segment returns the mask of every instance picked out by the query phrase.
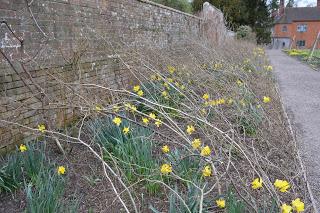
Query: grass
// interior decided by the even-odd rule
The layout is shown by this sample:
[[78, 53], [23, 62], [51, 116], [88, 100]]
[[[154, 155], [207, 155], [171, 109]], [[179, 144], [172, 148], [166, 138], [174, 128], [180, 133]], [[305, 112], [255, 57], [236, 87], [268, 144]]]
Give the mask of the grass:
[[319, 69], [320, 67], [320, 50], [315, 50], [311, 59], [309, 59], [310, 53], [311, 55], [311, 50], [299, 50], [293, 49], [291, 50], [285, 50], [286, 53], [290, 56], [298, 58], [298, 59], [303, 61], [311, 66], [316, 69]]

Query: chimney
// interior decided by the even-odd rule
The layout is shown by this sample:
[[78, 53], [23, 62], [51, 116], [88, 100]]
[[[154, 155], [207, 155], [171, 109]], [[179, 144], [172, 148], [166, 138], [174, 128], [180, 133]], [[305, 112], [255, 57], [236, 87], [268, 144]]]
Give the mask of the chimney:
[[[284, 14], [285, 7], [285, 3], [284, 0], [280, 0], [280, 7], [279, 14], [280, 16]], [[318, 0], [318, 4], [319, 2], [320, 0]]]

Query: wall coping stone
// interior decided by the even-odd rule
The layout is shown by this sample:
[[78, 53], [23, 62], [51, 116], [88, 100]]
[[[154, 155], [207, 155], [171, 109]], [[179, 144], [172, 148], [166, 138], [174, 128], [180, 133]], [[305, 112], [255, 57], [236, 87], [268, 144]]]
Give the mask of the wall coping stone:
[[157, 3], [153, 2], [149, 0], [137, 0], [137, 1], [148, 4], [159, 7], [165, 9], [178, 13], [191, 17], [196, 19], [203, 20], [202, 18], [188, 13], [184, 12], [181, 11], [167, 6]]

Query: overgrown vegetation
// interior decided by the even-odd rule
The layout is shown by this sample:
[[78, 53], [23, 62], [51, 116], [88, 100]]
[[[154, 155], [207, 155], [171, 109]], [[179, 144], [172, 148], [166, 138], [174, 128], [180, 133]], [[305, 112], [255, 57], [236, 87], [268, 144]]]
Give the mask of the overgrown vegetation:
[[[2, 167], [2, 189], [8, 191], [16, 189], [23, 185], [26, 190], [27, 210], [33, 213], [45, 208], [50, 212], [62, 212], [75, 211], [74, 205], [82, 210], [92, 212], [96, 211], [151, 212], [277, 212], [293, 207], [296, 213], [311, 207], [296, 148], [286, 124], [277, 90], [274, 84], [274, 76], [263, 49], [247, 41], [231, 40], [221, 45], [214, 45], [207, 41], [188, 40], [188, 45], [173, 46], [169, 49], [164, 49], [146, 39], [142, 45], [130, 46], [108, 42], [95, 31], [92, 36], [100, 41], [101, 49], [112, 50], [112, 55], [117, 58], [117, 66], [126, 71], [130, 82], [116, 87], [110, 85], [110, 79], [89, 83], [82, 81], [69, 83], [57, 76], [61, 87], [67, 91], [73, 91], [66, 103], [58, 99], [59, 106], [76, 112], [78, 120], [65, 129], [56, 130], [43, 122], [33, 129], [34, 133], [58, 145], [58, 150], [63, 150], [65, 157], [56, 154], [58, 160], [68, 162], [71, 158], [79, 160], [65, 167], [58, 167], [49, 161], [44, 151], [40, 150], [33, 152], [31, 147], [22, 145], [17, 156], [23, 160], [7, 160], [18, 163], [13, 166]], [[84, 202], [70, 202], [69, 196], [74, 194]], [[84, 166], [88, 170], [85, 176], [82, 172]], [[77, 72], [82, 66], [74, 66]], [[116, 75], [116, 80], [123, 78]]]
[[288, 54], [288, 55], [296, 58], [308, 64], [315, 69], [320, 69], [320, 50], [315, 50], [311, 58], [311, 55], [310, 57], [311, 51], [307, 49], [292, 49], [290, 50], [284, 50], [284, 52]]

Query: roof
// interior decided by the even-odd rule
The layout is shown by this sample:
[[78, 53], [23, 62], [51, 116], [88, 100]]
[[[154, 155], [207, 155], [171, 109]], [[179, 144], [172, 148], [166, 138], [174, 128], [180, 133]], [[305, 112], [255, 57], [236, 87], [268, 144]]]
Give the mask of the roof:
[[278, 24], [291, 23], [295, 21], [320, 21], [320, 7], [297, 7], [295, 8], [285, 8], [284, 13], [276, 22]]

